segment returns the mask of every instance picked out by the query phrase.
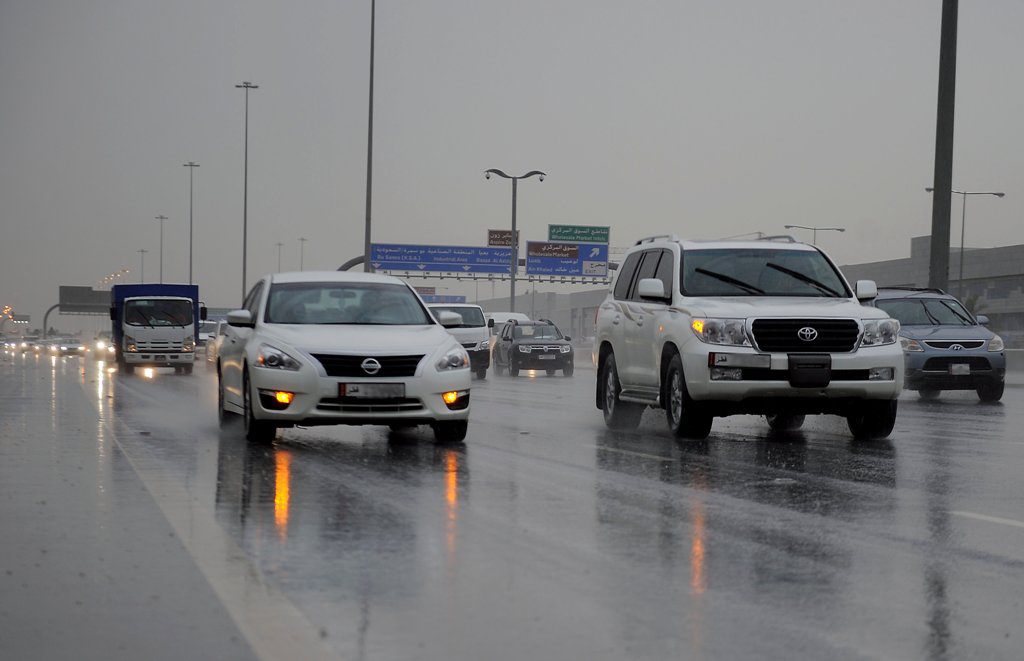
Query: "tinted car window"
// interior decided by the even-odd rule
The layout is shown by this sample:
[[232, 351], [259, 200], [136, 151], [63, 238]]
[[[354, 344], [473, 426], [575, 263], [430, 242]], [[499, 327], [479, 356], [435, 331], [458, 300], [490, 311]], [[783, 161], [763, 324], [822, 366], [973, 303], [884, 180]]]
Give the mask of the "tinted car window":
[[561, 339], [561, 334], [556, 327], [549, 325], [517, 325], [514, 329], [514, 337], [518, 339]]
[[661, 259], [654, 277], [662, 281], [666, 295], [671, 297], [673, 293], [674, 273], [674, 258], [672, 252], [667, 250], [663, 250]]
[[681, 274], [681, 291], [688, 296], [789, 296], [812, 297], [851, 297], [850, 293], [838, 272], [822, 254], [815, 250], [766, 249], [711, 249], [687, 251]]
[[637, 252], [627, 257], [619, 271], [616, 281], [613, 294], [615, 299], [625, 300], [628, 296], [629, 289], [640, 258], [643, 253]]
[[970, 326], [976, 324], [969, 313], [955, 300], [941, 299], [887, 299], [876, 301], [876, 306], [886, 312], [893, 318], [897, 319], [903, 325], [949, 325]]
[[630, 297], [635, 300], [640, 300], [636, 293], [636, 290], [639, 282], [644, 279], [654, 278], [656, 273], [663, 250], [648, 250], [643, 253], [643, 260], [640, 265], [635, 276], [633, 285], [630, 289]]

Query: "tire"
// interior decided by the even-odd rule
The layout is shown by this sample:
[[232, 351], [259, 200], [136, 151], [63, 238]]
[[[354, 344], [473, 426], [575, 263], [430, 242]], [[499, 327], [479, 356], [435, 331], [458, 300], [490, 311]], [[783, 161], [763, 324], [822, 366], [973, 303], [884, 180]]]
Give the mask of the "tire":
[[608, 353], [599, 375], [599, 387], [603, 387], [601, 400], [604, 419], [607, 427], [614, 429], [635, 429], [639, 425], [643, 411], [643, 406], [636, 404], [622, 401], [619, 397], [621, 390], [621, 385], [618, 379], [614, 354]]
[[803, 414], [769, 414], [764, 416], [768, 425], [772, 430], [779, 431], [793, 431], [798, 430], [803, 426], [806, 416]]
[[980, 400], [983, 402], [999, 402], [1004, 394], [1005, 383], [992, 383], [978, 387], [976, 391]]
[[572, 377], [574, 373], [574, 366], [571, 364], [567, 366], [562, 370], [564, 377]]
[[129, 375], [133, 375], [135, 372], [135, 365], [124, 362], [120, 362], [120, 371], [124, 374]]
[[546, 372], [547, 376], [554, 376], [557, 372], [557, 370], [553, 369], [547, 369]]
[[486, 378], [487, 370], [486, 368], [482, 368], [476, 372], [476, 377], [477, 375], [478, 380], [485, 380]]
[[508, 371], [509, 376], [514, 378], [519, 376], [520, 369], [514, 362], [510, 357]]
[[676, 437], [692, 439], [705, 439], [711, 431], [713, 417], [700, 411], [696, 402], [690, 398], [686, 389], [681, 358], [677, 355], [672, 356], [666, 376], [666, 399], [665, 403], [666, 419], [670, 430]]
[[854, 437], [859, 440], [882, 439], [887, 438], [891, 433], [894, 427], [898, 408], [896, 400], [868, 400], [859, 404], [855, 410], [846, 416], [849, 428]]
[[492, 362], [493, 371], [496, 377], [500, 377], [504, 375], [505, 371], [500, 362], [498, 361], [496, 355]]
[[193, 372], [193, 365], [189, 364], [182, 367], [182, 370], [185, 375], [191, 375]]
[[223, 386], [219, 365], [217, 370], [218, 418], [218, 422], [221, 427], [227, 426], [234, 416], [232, 412], [227, 411], [225, 407], [225, 402]]
[[937, 399], [940, 395], [941, 391], [934, 389], [922, 389], [918, 391], [920, 399], [928, 400], [932, 400]]
[[247, 370], [244, 370], [242, 387], [243, 393], [244, 411], [243, 415], [245, 436], [248, 441], [255, 443], [269, 443], [275, 438], [277, 430], [275, 424], [265, 421], [256, 419], [253, 414], [251, 398], [251, 387]]
[[439, 443], [458, 443], [463, 442], [466, 437], [468, 428], [468, 420], [439, 421], [432, 425], [436, 442]]

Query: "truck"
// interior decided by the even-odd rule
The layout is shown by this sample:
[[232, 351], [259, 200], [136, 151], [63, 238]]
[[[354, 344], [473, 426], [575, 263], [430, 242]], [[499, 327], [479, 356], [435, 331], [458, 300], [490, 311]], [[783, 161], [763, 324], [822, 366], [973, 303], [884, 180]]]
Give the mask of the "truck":
[[121, 372], [131, 375], [137, 367], [173, 367], [176, 373], [192, 374], [198, 337], [199, 321], [206, 319], [206, 309], [199, 300], [197, 286], [181, 284], [119, 284], [112, 286], [110, 314], [112, 325], [111, 336], [117, 364]]

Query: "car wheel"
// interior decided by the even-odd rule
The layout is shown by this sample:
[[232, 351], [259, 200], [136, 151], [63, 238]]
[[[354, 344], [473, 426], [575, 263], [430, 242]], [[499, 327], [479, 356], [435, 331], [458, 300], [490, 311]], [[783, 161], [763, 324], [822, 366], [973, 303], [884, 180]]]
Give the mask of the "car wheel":
[[563, 376], [568, 377], [573, 376], [574, 371], [574, 367], [571, 363], [563, 369]]
[[520, 370], [517, 364], [511, 359], [510, 359], [508, 368], [508, 372], [510, 377], [518, 377]]
[[547, 369], [546, 372], [547, 376], [553, 376], [556, 374], [557, 370], [555, 369]]
[[772, 430], [779, 431], [792, 431], [800, 429], [804, 424], [806, 415], [800, 414], [769, 414], [765, 416], [767, 423]]
[[436, 442], [441, 443], [457, 443], [462, 442], [466, 438], [468, 427], [468, 420], [455, 420], [453, 421], [444, 421], [436, 422], [432, 425]]
[[677, 437], [693, 439], [705, 439], [711, 431], [713, 417], [698, 410], [696, 403], [690, 398], [686, 389], [681, 359], [676, 354], [670, 362], [667, 374], [667, 389], [666, 416], [670, 431]]
[[930, 400], [937, 399], [940, 395], [941, 391], [934, 389], [923, 389], [918, 391], [919, 396], [921, 399]]
[[186, 365], [184, 366], [183, 366], [182, 370], [184, 374], [189, 375], [193, 373], [193, 365]]
[[243, 393], [244, 413], [243, 413], [245, 437], [251, 442], [258, 443], [266, 443], [272, 441], [276, 435], [276, 426], [272, 423], [255, 418], [251, 399], [251, 387], [247, 370], [244, 370], [242, 387]]
[[852, 412], [847, 415], [847, 420], [850, 431], [856, 439], [884, 439], [890, 435], [894, 427], [897, 414], [897, 400], [867, 400], [859, 404]]
[[224, 388], [219, 367], [218, 365], [217, 376], [217, 382], [218, 386], [217, 390], [218, 418], [218, 422], [221, 427], [226, 426], [234, 415], [225, 408], [225, 403]]
[[486, 368], [482, 368], [476, 372], [476, 377], [477, 375], [478, 380], [485, 380], [487, 372]]
[[977, 392], [979, 399], [983, 402], [998, 402], [1003, 395], [1005, 386], [1004, 383], [992, 383], [978, 387]]
[[621, 385], [618, 378], [614, 354], [609, 353], [604, 362], [599, 379], [599, 383], [603, 388], [601, 403], [605, 422], [608, 427], [614, 429], [634, 429], [639, 425], [643, 411], [643, 407], [634, 403], [622, 401], [619, 397], [621, 390]]

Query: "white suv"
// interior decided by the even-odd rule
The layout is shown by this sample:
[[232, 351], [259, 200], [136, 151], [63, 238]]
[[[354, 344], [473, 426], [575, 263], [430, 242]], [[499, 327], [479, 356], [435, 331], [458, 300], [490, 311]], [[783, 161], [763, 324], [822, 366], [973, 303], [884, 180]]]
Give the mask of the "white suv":
[[899, 323], [881, 310], [860, 304], [878, 295], [874, 281], [857, 281], [855, 293], [830, 259], [819, 249], [782, 236], [773, 240], [697, 242], [666, 236], [643, 239], [627, 252], [597, 319], [598, 371], [596, 402], [610, 428], [636, 428], [645, 406], [664, 408], [670, 429], [677, 437], [706, 438], [716, 415], [763, 414], [773, 429], [798, 429], [807, 413], [843, 415], [856, 438], [885, 438], [893, 430], [903, 378], [904, 359], [899, 341]]
[[332, 271], [276, 274], [264, 277], [251, 290], [240, 309], [227, 314], [227, 329], [219, 345], [216, 367], [218, 378], [218, 408], [222, 423], [230, 412], [243, 415], [248, 440], [270, 441], [281, 426], [334, 424], [380, 424], [396, 428], [430, 424], [439, 442], [462, 442], [467, 432], [471, 376], [469, 354], [440, 324], [455, 326], [463, 321], [459, 315], [443, 312], [434, 317], [416, 294], [404, 281], [383, 275]]

